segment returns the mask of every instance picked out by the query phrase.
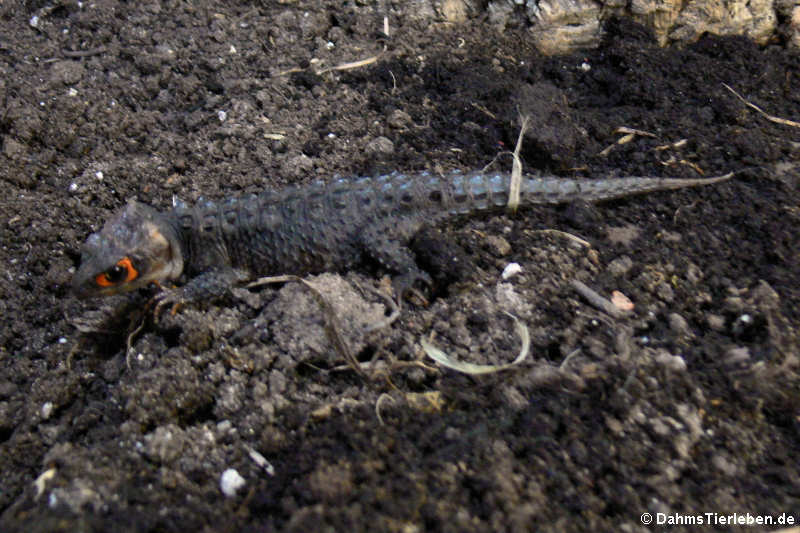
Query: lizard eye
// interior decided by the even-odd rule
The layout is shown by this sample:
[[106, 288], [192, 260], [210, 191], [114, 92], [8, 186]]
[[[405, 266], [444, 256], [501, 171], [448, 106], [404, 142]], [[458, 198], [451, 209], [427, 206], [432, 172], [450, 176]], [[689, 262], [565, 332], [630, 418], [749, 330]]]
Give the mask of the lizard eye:
[[138, 272], [133, 267], [129, 258], [125, 257], [119, 261], [114, 266], [102, 273], [96, 276], [95, 281], [100, 287], [109, 287], [124, 282], [129, 282], [133, 280], [138, 276]]
[[104, 278], [109, 282], [114, 284], [119, 282], [125, 277], [126, 273], [126, 269], [120, 265], [116, 265], [104, 273]]

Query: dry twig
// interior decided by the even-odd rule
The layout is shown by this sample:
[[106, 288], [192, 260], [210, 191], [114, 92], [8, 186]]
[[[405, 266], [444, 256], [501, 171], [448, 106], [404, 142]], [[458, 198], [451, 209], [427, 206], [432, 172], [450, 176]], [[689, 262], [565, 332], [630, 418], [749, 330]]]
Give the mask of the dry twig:
[[570, 285], [593, 306], [615, 318], [621, 318], [627, 315], [628, 313], [620, 309], [609, 300], [603, 297], [583, 283], [577, 280], [573, 280]]

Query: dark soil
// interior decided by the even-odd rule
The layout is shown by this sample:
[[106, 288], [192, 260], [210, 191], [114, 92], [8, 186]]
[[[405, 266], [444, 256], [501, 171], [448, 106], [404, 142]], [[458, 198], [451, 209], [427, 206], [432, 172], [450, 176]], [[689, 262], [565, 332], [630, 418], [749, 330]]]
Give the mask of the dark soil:
[[[1, 252], [0, 303], [0, 528], [3, 532], [100, 531], [649, 531], [640, 514], [710, 519], [708, 513], [771, 516], [800, 518], [800, 380], [798, 370], [800, 307], [800, 128], [769, 121], [723, 87], [723, 82], [772, 115], [800, 121], [800, 55], [777, 45], [761, 48], [743, 39], [707, 37], [682, 49], [658, 49], [646, 31], [625, 21], [609, 21], [600, 48], [565, 57], [542, 57], [522, 31], [500, 34], [480, 19], [460, 26], [416, 18], [410, 1], [389, 12], [390, 38], [382, 34], [382, 15], [369, 2], [124, 2], [100, 0], [0, 5]], [[709, 176], [735, 171], [735, 179], [724, 184], [590, 205], [528, 209], [515, 216], [484, 216], [443, 227], [418, 239], [419, 251], [439, 281], [430, 306], [409, 304], [392, 327], [366, 335], [353, 325], [382, 312], [381, 301], [365, 288], [378, 285], [379, 271], [312, 277], [341, 310], [342, 334], [367, 369], [367, 381], [348, 369], [324, 330], [324, 313], [299, 283], [237, 291], [224, 301], [183, 310], [155, 324], [144, 310], [146, 294], [79, 303], [67, 291], [83, 239], [130, 197], [166, 208], [175, 194], [186, 200], [231, 195], [336, 176], [510, 166], [520, 109], [534, 118], [521, 155], [525, 170], [563, 176]], [[420, 348], [419, 338], [435, 333], [434, 343], [453, 357], [481, 364], [513, 361], [520, 344], [512, 322], [502, 311], [511, 312], [529, 327], [533, 354], [520, 366], [495, 375], [471, 377], [437, 367]], [[618, 290], [636, 305], [630, 317], [613, 319], [583, 301], [569, 284], [577, 278], [606, 298]], [[230, 498], [219, 486], [226, 469], [235, 469], [246, 483]], [[441, 240], [465, 268], [453, 268], [430, 244]], [[650, 132], [620, 145], [619, 126]], [[145, 325], [134, 337], [126, 366], [126, 328]], [[329, 68], [379, 55], [377, 60], [353, 69]], [[499, 275], [513, 261], [523, 269], [505, 282]], [[557, 229], [589, 241], [584, 245], [548, 229]], [[715, 522], [720, 530], [757, 530]]]

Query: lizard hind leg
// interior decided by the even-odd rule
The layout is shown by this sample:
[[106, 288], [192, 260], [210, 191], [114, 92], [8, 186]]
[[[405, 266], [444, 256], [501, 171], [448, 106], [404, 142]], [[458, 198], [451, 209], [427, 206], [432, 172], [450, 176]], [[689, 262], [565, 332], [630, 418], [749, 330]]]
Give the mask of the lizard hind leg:
[[417, 291], [417, 286], [421, 286], [425, 289], [430, 289], [433, 283], [429, 274], [419, 268], [410, 249], [398, 241], [394, 241], [387, 237], [385, 232], [368, 230], [361, 234], [360, 240], [363, 247], [365, 255], [373, 259], [383, 268], [393, 274], [392, 283], [398, 302], [410, 294], [415, 294], [425, 302], [428, 300]]

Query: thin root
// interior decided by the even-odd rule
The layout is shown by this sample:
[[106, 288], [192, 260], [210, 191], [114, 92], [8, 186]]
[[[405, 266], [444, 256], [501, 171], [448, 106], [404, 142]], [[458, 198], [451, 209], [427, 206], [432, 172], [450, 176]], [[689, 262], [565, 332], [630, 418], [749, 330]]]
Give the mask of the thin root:
[[759, 113], [767, 119], [772, 122], [793, 127], [800, 128], [800, 123], [791, 120], [785, 119], [771, 115], [765, 112], [759, 107], [745, 99], [732, 88], [726, 84], [722, 83], [723, 86], [730, 91], [740, 100], [746, 105]]
[[545, 229], [541, 230], [533, 230], [533, 234], [538, 234], [553, 235], [565, 238], [587, 248], [591, 248], [591, 243], [573, 234], [559, 230], [553, 229]]
[[394, 402], [394, 399], [390, 395], [386, 393], [382, 393], [378, 398], [375, 405], [375, 413], [380, 425], [386, 425], [382, 418], [380, 412], [381, 404], [386, 400], [391, 401], [389, 402]]
[[525, 360], [530, 352], [530, 337], [528, 328], [513, 315], [505, 312], [514, 322], [516, 332], [520, 338], [522, 345], [518, 355], [512, 362], [498, 365], [483, 365], [460, 361], [455, 359], [436, 347], [423, 337], [420, 339], [420, 343], [426, 355], [438, 363], [443, 366], [459, 372], [471, 375], [484, 375], [503, 371], [517, 366]]
[[330, 71], [337, 70], [349, 70], [363, 67], [371, 64], [377, 62], [386, 51], [386, 47], [384, 47], [383, 51], [376, 55], [362, 60], [340, 64], [335, 66], [323, 69], [316, 74], [323, 74]]
[[372, 287], [368, 287], [369, 290], [384, 300], [391, 310], [391, 312], [389, 316], [368, 326], [364, 329], [364, 333], [368, 333], [374, 331], [388, 327], [398, 319], [401, 313], [402, 305], [402, 300], [397, 300]]
[[129, 371], [133, 370], [132, 369], [131, 362], [131, 356], [133, 352], [132, 346], [134, 338], [140, 333], [143, 328], [145, 324], [145, 320], [143, 317], [138, 326], [127, 336], [126, 343], [126, 365]]

